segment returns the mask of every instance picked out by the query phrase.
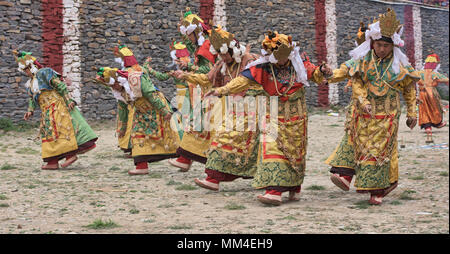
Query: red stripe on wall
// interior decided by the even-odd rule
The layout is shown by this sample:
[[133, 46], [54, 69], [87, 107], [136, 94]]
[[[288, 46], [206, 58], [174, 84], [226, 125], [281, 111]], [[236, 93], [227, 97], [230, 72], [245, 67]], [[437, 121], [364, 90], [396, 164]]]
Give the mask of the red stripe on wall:
[[199, 14], [200, 18], [202, 18], [206, 25], [210, 26], [210, 21], [212, 22], [214, 15], [214, 0], [200, 0], [200, 7]]
[[404, 29], [403, 33], [404, 39], [405, 44], [404, 47], [406, 50], [406, 54], [413, 68], [414, 67], [415, 69], [415, 45], [414, 34], [413, 13], [412, 9], [413, 11], [412, 5], [406, 5], [404, 8]]
[[63, 32], [63, 0], [41, 0], [42, 27], [43, 49], [43, 56], [44, 66], [53, 68], [56, 71], [62, 74], [63, 68], [63, 56], [62, 49], [64, 41]]
[[[319, 65], [323, 63], [327, 61], [326, 35], [326, 17], [325, 4], [325, 0], [315, 0], [315, 34], [316, 56]], [[329, 88], [327, 84], [320, 84], [318, 87], [318, 103], [317, 101], [319, 107], [325, 107], [329, 106], [329, 97], [328, 99]]]

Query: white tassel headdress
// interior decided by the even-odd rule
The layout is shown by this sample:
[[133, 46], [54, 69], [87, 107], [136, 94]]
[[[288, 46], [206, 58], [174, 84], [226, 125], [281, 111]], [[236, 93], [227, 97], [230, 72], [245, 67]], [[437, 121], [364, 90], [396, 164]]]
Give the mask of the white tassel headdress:
[[[371, 45], [372, 41], [381, 39], [383, 35], [382, 32], [383, 32], [380, 23], [384, 17], [393, 19], [398, 22], [393, 11], [388, 9], [388, 13], [380, 17], [380, 20], [373, 23], [369, 25], [365, 33], [365, 41], [360, 45], [354, 49], [349, 52], [349, 54], [353, 60], [358, 60], [364, 58], [371, 49]], [[410, 64], [407, 56], [401, 51], [400, 47], [404, 47], [404, 42], [401, 38], [403, 31], [403, 26], [398, 26], [393, 29], [392, 35], [388, 38], [391, 38], [394, 44], [392, 70], [397, 74], [400, 70], [400, 65], [406, 66]], [[388, 27], [388, 28], [392, 30], [392, 27]]]
[[[303, 61], [300, 55], [300, 47], [295, 44], [297, 43], [293, 42], [292, 42], [290, 46], [294, 47], [293, 48], [288, 57], [292, 64], [296, 73], [296, 82], [300, 82], [304, 84], [305, 86], [309, 86], [309, 84], [307, 80], [307, 74], [305, 66], [304, 67]], [[250, 63], [244, 68], [247, 69], [254, 66], [265, 63], [274, 63], [274, 64], [278, 63], [278, 61], [275, 57], [273, 53], [273, 52], [269, 54], [265, 49], [261, 49], [261, 54], [262, 56], [258, 59]]]
[[209, 38], [211, 43], [209, 51], [214, 55], [219, 54], [226, 54], [232, 48], [232, 58], [238, 63], [242, 62], [242, 58], [246, 51], [246, 48], [244, 44], [237, 41], [234, 37], [234, 35], [228, 32], [219, 25], [218, 24], [217, 28], [213, 28], [211, 31], [210, 38]]

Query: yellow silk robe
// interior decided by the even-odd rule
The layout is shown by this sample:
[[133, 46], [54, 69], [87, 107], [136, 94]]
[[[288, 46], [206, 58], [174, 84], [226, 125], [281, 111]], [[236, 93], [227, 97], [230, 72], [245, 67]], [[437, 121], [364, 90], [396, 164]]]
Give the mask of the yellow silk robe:
[[[407, 117], [417, 117], [416, 106], [416, 96], [415, 83], [419, 78], [417, 72], [410, 66], [400, 66], [400, 72], [395, 74], [392, 69], [393, 54], [383, 59], [377, 58], [372, 49], [366, 56], [359, 60], [348, 70], [348, 74], [352, 79], [353, 92], [352, 96], [355, 112], [350, 129], [350, 134], [353, 144], [356, 167], [356, 175], [355, 186], [359, 192], [381, 190], [398, 181], [398, 161], [397, 138], [399, 122], [401, 111], [400, 94], [402, 94], [407, 107]], [[367, 114], [363, 109], [367, 104], [372, 106], [372, 115]]]
[[[307, 111], [304, 87], [298, 88], [294, 93], [287, 95], [288, 99], [284, 100], [276, 96], [278, 104], [278, 115], [275, 115], [275, 119], [271, 119], [270, 108], [270, 95], [264, 90], [262, 85], [244, 76], [239, 76], [231, 81], [225, 86], [215, 89], [220, 95], [237, 94], [247, 90], [261, 91], [261, 95], [267, 97], [266, 103], [266, 119], [270, 119], [266, 124], [270, 127], [260, 130], [256, 162], [256, 172], [253, 179], [252, 186], [258, 189], [274, 186], [290, 187], [299, 186], [303, 183], [305, 172], [305, 161], [307, 142]], [[316, 68], [310, 80], [319, 83], [323, 78], [321, 72]]]

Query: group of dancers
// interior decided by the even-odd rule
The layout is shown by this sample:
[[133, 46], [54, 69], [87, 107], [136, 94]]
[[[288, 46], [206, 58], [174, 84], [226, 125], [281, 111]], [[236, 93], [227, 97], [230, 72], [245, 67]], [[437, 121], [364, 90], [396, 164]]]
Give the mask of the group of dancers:
[[[347, 192], [354, 177], [355, 191], [370, 194], [369, 203], [380, 205], [383, 198], [398, 185], [398, 160], [397, 139], [401, 110], [400, 94], [404, 99], [407, 110], [407, 126], [412, 129], [417, 123], [417, 102], [419, 106], [419, 125], [431, 134], [431, 127], [444, 127], [442, 106], [434, 87], [441, 82], [448, 83], [448, 78], [436, 71], [439, 59], [436, 53], [427, 57], [425, 69], [420, 71], [414, 69], [400, 48], [405, 45], [401, 37], [403, 29], [394, 11], [389, 9], [366, 27], [362, 23], [357, 33], [356, 48], [350, 51], [351, 58], [334, 71], [326, 63], [314, 65], [290, 35], [268, 30], [261, 44], [261, 54], [250, 53], [250, 47], [219, 26], [207, 24], [187, 7], [178, 24], [180, 38], [170, 43], [171, 70], [159, 71], [152, 68], [152, 60], [149, 56], [141, 66], [129, 47], [119, 42], [113, 51], [115, 61], [121, 67], [97, 66], [94, 82], [109, 87], [117, 101], [117, 127], [118, 145], [128, 157], [132, 157], [135, 166], [127, 172], [131, 175], [144, 175], [149, 173], [149, 163], [168, 159], [168, 163], [184, 172], [189, 170], [193, 162], [204, 164], [206, 177], [193, 179], [195, 183], [203, 188], [219, 192], [221, 182], [229, 182], [238, 178], [251, 179], [253, 188], [265, 190], [256, 199], [264, 204], [282, 205], [282, 193], [288, 192], [288, 201], [298, 201], [305, 175], [306, 165], [308, 115], [305, 96], [309, 81], [319, 84], [348, 81], [347, 86], [352, 88], [352, 98], [347, 110], [344, 136], [334, 152], [325, 162], [331, 166], [331, 182]], [[14, 51], [20, 71], [30, 77], [26, 85], [30, 100], [24, 119], [28, 120], [37, 106], [41, 108], [41, 132], [43, 170], [58, 170], [60, 160], [65, 159], [60, 167], [67, 167], [77, 160], [77, 155], [94, 149], [97, 137], [82, 116], [59, 74], [50, 68], [43, 67], [30, 53]], [[171, 102], [154, 83], [154, 79], [163, 81], [171, 79], [176, 87], [175, 100]]]

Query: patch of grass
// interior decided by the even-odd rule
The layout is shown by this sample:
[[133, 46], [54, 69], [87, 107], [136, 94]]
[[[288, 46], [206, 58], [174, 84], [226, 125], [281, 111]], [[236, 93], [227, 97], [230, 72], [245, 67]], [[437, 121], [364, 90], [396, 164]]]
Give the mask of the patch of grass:
[[116, 166], [113, 166], [108, 169], [112, 171], [120, 170], [122, 169]]
[[339, 228], [339, 230], [344, 231], [358, 231], [362, 228], [361, 227], [360, 225], [354, 225], [350, 226], [346, 226], [342, 228]]
[[183, 224], [181, 225], [177, 225], [169, 226], [168, 229], [180, 230], [181, 229], [192, 229], [192, 226]]
[[198, 189], [195, 186], [187, 184], [183, 184], [175, 188], [177, 190], [193, 190]]
[[172, 204], [162, 204], [164, 205], [160, 205], [156, 208], [170, 208], [175, 206]]
[[294, 216], [290, 215], [287, 216], [281, 219], [290, 220], [296, 220], [296, 218]]
[[9, 207], [9, 204], [4, 203], [0, 203], [0, 207]]
[[94, 201], [89, 204], [96, 207], [104, 207], [105, 205], [100, 203], [103, 203], [100, 201]]
[[356, 206], [351, 208], [360, 209], [368, 209], [370, 206], [370, 204], [368, 200], [361, 200], [363, 201], [359, 201], [353, 204]]
[[339, 127], [342, 125], [336, 124], [333, 124], [329, 125], [326, 126], [330, 127]]
[[424, 180], [424, 176], [422, 175], [419, 176], [411, 177], [408, 179], [415, 180]]
[[21, 154], [31, 154], [29, 155], [35, 154], [39, 154], [39, 151], [37, 151], [31, 148], [27, 147], [22, 147], [24, 148], [21, 148], [17, 150], [16, 149], [16, 153]]
[[308, 190], [323, 190], [327, 189], [323, 186], [317, 185], [312, 185], [306, 188]]
[[140, 211], [137, 209], [132, 209], [128, 212], [130, 212], [130, 214], [138, 214]]
[[449, 175], [449, 173], [444, 171], [443, 171], [439, 173], [439, 176], [444, 176], [448, 177]]
[[142, 222], [147, 223], [152, 223], [156, 221], [153, 219], [146, 219]]
[[0, 169], [1, 170], [6, 170], [17, 169], [17, 167], [12, 165], [6, 164], [4, 164]]
[[389, 203], [392, 205], [401, 205], [402, 203], [401, 202], [397, 200], [394, 200]]
[[1, 194], [0, 195], [0, 200], [7, 200], [8, 199], [5, 195]]
[[150, 173], [148, 176], [151, 178], [162, 178], [162, 175], [159, 173]]
[[242, 205], [239, 205], [235, 203], [229, 203], [231, 204], [227, 204], [224, 208], [228, 210], [241, 210], [246, 209], [246, 207]]
[[411, 194], [416, 193], [416, 191], [410, 190], [406, 190], [400, 195], [399, 199], [402, 200], [416, 200], [417, 198], [412, 197]]
[[108, 221], [104, 221], [101, 219], [96, 219], [94, 222], [86, 226], [83, 226], [92, 229], [106, 229], [118, 227], [120, 226], [114, 222], [110, 219]]
[[0, 130], [2, 130], [6, 132], [11, 131], [20, 132], [24, 132], [38, 127], [38, 123], [32, 122], [22, 121], [24, 120], [19, 121], [15, 123], [9, 118], [0, 118]]
[[165, 185], [181, 185], [182, 183], [181, 182], [177, 182], [173, 180], [171, 180]]
[[268, 219], [266, 222], [266, 225], [271, 225], [269, 226], [274, 225], [275, 225], [275, 224], [272, 219]]

